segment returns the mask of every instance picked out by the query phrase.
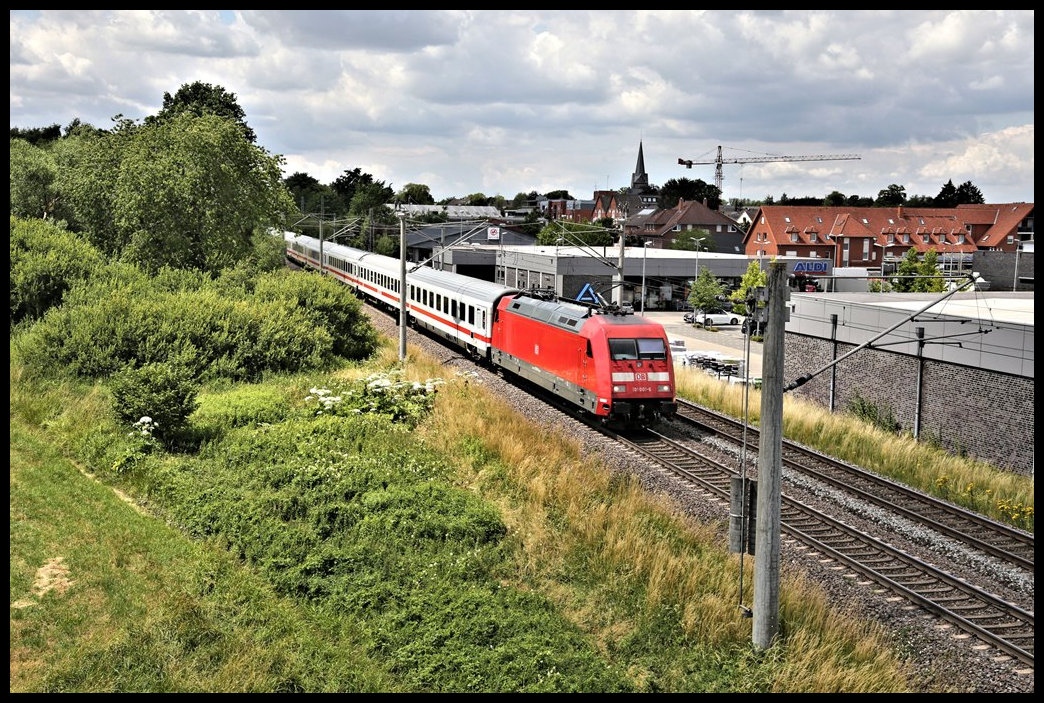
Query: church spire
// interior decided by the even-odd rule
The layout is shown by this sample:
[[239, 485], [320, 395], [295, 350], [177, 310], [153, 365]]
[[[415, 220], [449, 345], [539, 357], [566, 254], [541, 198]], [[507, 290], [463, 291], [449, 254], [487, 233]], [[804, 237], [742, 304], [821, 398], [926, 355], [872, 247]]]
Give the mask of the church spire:
[[649, 186], [649, 182], [648, 175], [645, 170], [643, 150], [643, 143], [640, 141], [637, 161], [635, 171], [632, 175], [631, 185], [629, 191], [631, 193], [640, 193]]

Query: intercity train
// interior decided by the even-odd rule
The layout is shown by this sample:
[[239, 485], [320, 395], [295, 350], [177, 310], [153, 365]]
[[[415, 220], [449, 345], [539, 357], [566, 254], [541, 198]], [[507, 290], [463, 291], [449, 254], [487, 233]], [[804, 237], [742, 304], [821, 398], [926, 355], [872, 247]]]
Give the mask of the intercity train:
[[[606, 423], [625, 427], [648, 426], [676, 413], [674, 369], [668, 340], [663, 326], [617, 307], [584, 305], [429, 267], [409, 265], [405, 287], [407, 324], [422, 329], [498, 369], [529, 382]], [[391, 310], [401, 310], [401, 265], [398, 259], [335, 243], [323, 242], [320, 262], [320, 242], [317, 238], [286, 232], [286, 258], [302, 267], [323, 272], [350, 286], [363, 301]]]

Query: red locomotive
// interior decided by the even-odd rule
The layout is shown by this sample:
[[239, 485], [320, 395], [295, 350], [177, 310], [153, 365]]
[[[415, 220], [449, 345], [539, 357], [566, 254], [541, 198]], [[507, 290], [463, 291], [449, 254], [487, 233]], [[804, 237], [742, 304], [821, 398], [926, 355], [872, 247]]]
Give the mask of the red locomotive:
[[625, 425], [649, 425], [676, 411], [673, 367], [666, 333], [661, 325], [632, 314], [614, 312], [596, 313], [594, 309], [567, 302], [544, 300], [519, 295], [501, 300], [494, 315], [491, 361], [596, 416]]

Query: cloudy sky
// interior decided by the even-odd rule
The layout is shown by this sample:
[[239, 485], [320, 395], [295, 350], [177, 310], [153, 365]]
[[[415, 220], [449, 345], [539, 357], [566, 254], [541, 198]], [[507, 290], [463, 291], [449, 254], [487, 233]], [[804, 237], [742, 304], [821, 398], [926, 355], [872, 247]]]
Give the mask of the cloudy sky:
[[[12, 127], [66, 126], [74, 119], [108, 129], [117, 114], [137, 121], [160, 110], [163, 94], [200, 80], [234, 93], [262, 147], [285, 158], [285, 175], [301, 171], [327, 184], [356, 166], [397, 190], [409, 183], [427, 184], [436, 200], [475, 193], [512, 198], [517, 192], [567, 190], [576, 198], [591, 198], [593, 190], [628, 186], [642, 142], [646, 169], [654, 186], [679, 177], [714, 182], [718, 145], [725, 159], [859, 155], [859, 160], [790, 161], [724, 164], [723, 197], [822, 197], [832, 191], [873, 197], [893, 183], [905, 187], [907, 195], [936, 195], [947, 180], [975, 183], [989, 203], [1034, 200], [1034, 11], [817, 11], [637, 11], [629, 10], [265, 11], [174, 10], [10, 11], [10, 106]], [[688, 170], [677, 159], [710, 162]]]

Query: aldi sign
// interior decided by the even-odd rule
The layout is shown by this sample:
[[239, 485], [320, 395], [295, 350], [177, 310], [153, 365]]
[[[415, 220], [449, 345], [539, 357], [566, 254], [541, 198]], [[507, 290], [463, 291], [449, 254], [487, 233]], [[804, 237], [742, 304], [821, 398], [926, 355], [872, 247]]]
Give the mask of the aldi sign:
[[811, 274], [826, 274], [829, 270], [829, 263], [826, 261], [802, 261], [795, 264], [793, 271], [796, 275], [798, 273]]

